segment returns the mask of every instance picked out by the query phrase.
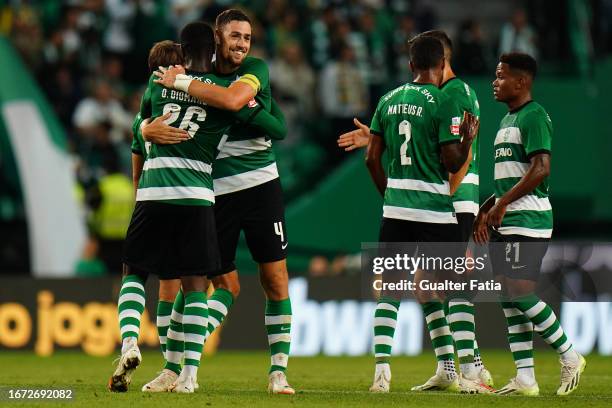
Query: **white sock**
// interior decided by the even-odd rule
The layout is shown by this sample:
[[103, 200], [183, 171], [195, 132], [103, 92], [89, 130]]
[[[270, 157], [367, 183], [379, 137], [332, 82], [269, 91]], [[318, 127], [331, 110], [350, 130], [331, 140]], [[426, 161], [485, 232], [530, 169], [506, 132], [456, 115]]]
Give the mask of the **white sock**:
[[560, 353], [560, 357], [563, 362], [567, 362], [576, 363], [579, 361], [578, 353], [572, 347], [565, 352], [561, 354]]
[[382, 371], [390, 373], [390, 364], [388, 363], [378, 363], [375, 365], [376, 367], [375, 371], [377, 375], [379, 373]]
[[184, 372], [184, 376], [187, 376], [192, 378], [195, 380], [197, 377], [198, 368], [197, 366], [189, 365], [185, 365], [181, 373], [182, 375]]
[[517, 370], [517, 379], [523, 384], [528, 386], [532, 385], [536, 383], [534, 367], [527, 367], [525, 368], [521, 368]]
[[134, 344], [138, 345], [137, 344], [137, 339], [134, 337], [125, 337], [122, 342], [122, 346], [121, 353], [123, 354]]
[[463, 377], [468, 379], [473, 380], [477, 379], [479, 371], [478, 368], [477, 370], [474, 362], [470, 363], [460, 364], [460, 369], [463, 376]]
[[437, 368], [436, 372], [438, 373], [451, 374], [452, 377], [456, 376], [456, 373], [455, 364], [454, 360], [443, 360], [437, 362]]

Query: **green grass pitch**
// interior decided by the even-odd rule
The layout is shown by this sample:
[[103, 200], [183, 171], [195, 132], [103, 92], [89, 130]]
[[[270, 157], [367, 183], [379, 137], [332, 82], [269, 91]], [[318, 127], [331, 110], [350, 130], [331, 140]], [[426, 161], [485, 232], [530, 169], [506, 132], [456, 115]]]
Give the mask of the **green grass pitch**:
[[[433, 373], [435, 366], [433, 353], [415, 357], [395, 357], [392, 361], [393, 378], [391, 394], [371, 394], [367, 391], [373, 375], [373, 357], [335, 357], [291, 358], [287, 377], [298, 393], [294, 396], [269, 396], [266, 391], [269, 358], [265, 352], [220, 353], [211, 357], [205, 357], [199, 373], [200, 390], [193, 395], [161, 394], [147, 394], [140, 392], [140, 387], [155, 376], [162, 366], [161, 353], [149, 352], [143, 353], [143, 362], [136, 372], [130, 389], [127, 393], [116, 394], [106, 391], [106, 382], [113, 369], [112, 358], [90, 357], [78, 352], [59, 352], [48, 358], [37, 357], [30, 353], [1, 351], [0, 387], [21, 387], [74, 388], [75, 400], [65, 405], [69, 407], [118, 407], [122, 406], [180, 408], [235, 406], [239, 407], [312, 406], [363, 406], [462, 407], [530, 407], [583, 407], [612, 406], [612, 357], [587, 356], [587, 367], [578, 389], [569, 397], [558, 397], [554, 395], [559, 379], [559, 366], [556, 355], [551, 352], [536, 351], [536, 370], [541, 396], [536, 398], [520, 397], [502, 397], [486, 395], [464, 395], [438, 392], [422, 393], [411, 392], [409, 387], [423, 382]], [[492, 373], [497, 386], [501, 387], [515, 372], [510, 352], [483, 350], [483, 359]], [[60, 405], [53, 402], [9, 402], [4, 398], [0, 406], [37, 406], [50, 407]]]

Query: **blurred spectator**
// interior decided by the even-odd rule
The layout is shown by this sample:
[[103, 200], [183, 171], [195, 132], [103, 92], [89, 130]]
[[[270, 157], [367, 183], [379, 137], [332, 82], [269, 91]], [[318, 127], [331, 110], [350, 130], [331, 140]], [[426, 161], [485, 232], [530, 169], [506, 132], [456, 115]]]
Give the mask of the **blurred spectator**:
[[290, 42], [285, 44], [281, 51], [280, 56], [270, 63], [270, 76], [274, 95], [281, 107], [285, 115], [289, 132], [288, 141], [290, 143], [296, 139], [296, 131], [298, 131], [298, 123], [312, 116], [314, 112], [314, 96], [313, 92], [315, 85], [315, 76], [313, 70], [305, 61], [299, 44], [295, 42]]
[[353, 50], [347, 43], [340, 47], [337, 60], [330, 61], [322, 70], [319, 81], [319, 96], [323, 114], [331, 121], [331, 133], [321, 142], [327, 154], [328, 163], [336, 163], [347, 157], [336, 145], [337, 136], [354, 128], [353, 117], [364, 117], [368, 111], [369, 92], [366, 81], [362, 73], [356, 66], [355, 54]]
[[108, 155], [103, 165], [107, 173], [99, 179], [98, 183], [87, 192], [89, 204], [93, 211], [90, 224], [93, 232], [99, 238], [100, 250], [100, 257], [110, 272], [117, 274], [121, 273], [123, 241], [129, 224], [134, 206], [134, 192], [132, 180], [124, 174], [119, 172], [117, 160]]
[[487, 50], [483, 38], [480, 24], [475, 20], [470, 19], [461, 23], [455, 47], [454, 58], [454, 66], [458, 73], [471, 75], [478, 74], [488, 74]]
[[[78, 81], [74, 81], [73, 74], [68, 65], [60, 65], [45, 81], [44, 88], [59, 119], [65, 129], [72, 129], [72, 115], [77, 104], [82, 97]], [[68, 136], [72, 136], [70, 132]]]
[[331, 47], [331, 40], [333, 31], [337, 23], [336, 11], [334, 7], [328, 6], [312, 21], [309, 28], [309, 32], [307, 37], [310, 41], [308, 45], [309, 53], [309, 59], [314, 68], [318, 70], [322, 68], [324, 64], [330, 60], [332, 52]]
[[10, 38], [15, 47], [24, 60], [24, 62], [36, 71], [40, 66], [41, 62], [43, 43], [43, 38], [37, 13], [32, 7], [25, 5], [11, 13], [13, 23], [10, 32]]
[[107, 271], [106, 266], [98, 256], [99, 248], [99, 244], [96, 238], [92, 236], [90, 236], [87, 241], [80, 260], [77, 263], [75, 267], [75, 274], [79, 277], [97, 277], [106, 275]]
[[408, 41], [410, 40], [418, 34], [413, 17], [409, 15], [404, 15], [399, 17], [398, 24], [392, 36], [393, 42], [393, 52], [395, 60], [395, 83], [404, 83], [409, 81], [412, 76], [409, 65], [408, 50], [409, 52]]
[[288, 10], [277, 24], [274, 25], [269, 31], [268, 41], [270, 42], [270, 50], [273, 56], [277, 56], [288, 42], [300, 44], [301, 40], [301, 34], [299, 24], [299, 16], [295, 10]]
[[104, 131], [103, 127], [108, 127], [110, 139], [113, 141], [121, 141], [125, 136], [125, 134], [130, 132], [131, 128], [132, 119], [123, 108], [118, 99], [114, 95], [110, 85], [105, 79], [97, 79], [94, 84], [92, 95], [87, 97], [79, 102], [74, 113], [73, 119], [73, 123], [79, 134], [85, 138], [90, 138], [98, 132]]
[[518, 52], [526, 53], [537, 59], [538, 53], [536, 42], [536, 35], [534, 29], [528, 25], [526, 12], [522, 9], [517, 9], [513, 14], [510, 22], [506, 23], [502, 28], [500, 35], [499, 53]]

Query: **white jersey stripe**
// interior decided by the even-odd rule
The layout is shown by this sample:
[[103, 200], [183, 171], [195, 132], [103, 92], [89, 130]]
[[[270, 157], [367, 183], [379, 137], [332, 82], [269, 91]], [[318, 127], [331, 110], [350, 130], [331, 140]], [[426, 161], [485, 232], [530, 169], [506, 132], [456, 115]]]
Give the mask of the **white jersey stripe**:
[[272, 140], [266, 140], [264, 136], [258, 138], [236, 141], [229, 141], [224, 143], [220, 152], [217, 157], [217, 159], [223, 159], [223, 158], [240, 156], [260, 151], [264, 151], [272, 147]]
[[146, 171], [154, 169], [173, 168], [189, 169], [200, 172], [211, 174], [212, 168], [210, 164], [201, 161], [183, 158], [181, 157], [157, 157], [155, 158], [147, 159], [143, 167], [143, 171]]
[[499, 227], [497, 231], [502, 235], [521, 235], [536, 238], [550, 238], [552, 234], [552, 229], [533, 229], [524, 227], [510, 226], [503, 227]]
[[498, 180], [506, 178], [522, 178], [525, 174], [529, 168], [529, 164], [515, 161], [505, 161], [501, 162], [495, 163], [494, 174], [494, 179]]
[[139, 188], [137, 191], [136, 201], [150, 201], [163, 200], [186, 199], [196, 199], [205, 200], [215, 203], [215, 195], [211, 189], [203, 187], [177, 186], [175, 187], [155, 187]]
[[[547, 211], [552, 210], [552, 208], [548, 197], [540, 198], [534, 195], [526, 195], [515, 201], [511, 203], [507, 206], [507, 212], [516, 211], [522, 211], [526, 210], [533, 211]], [[498, 198], [496, 202], [500, 199]]]
[[393, 206], [385, 205], [383, 208], [383, 217], [404, 220], [429, 223], [446, 224], [456, 224], [457, 222], [456, 217], [454, 217], [452, 212], [440, 212], [428, 210], [417, 209]]
[[216, 195], [221, 195], [243, 190], [263, 184], [279, 177], [278, 170], [275, 162], [268, 166], [238, 174], [230, 176], [214, 179], [214, 190]]
[[467, 173], [463, 179], [461, 183], [462, 184], [468, 184], [479, 185], [479, 175], [474, 173]]
[[470, 213], [476, 215], [477, 215], [479, 210], [479, 206], [478, 203], [471, 201], [454, 201], [453, 204], [456, 213]]
[[446, 195], [450, 195], [450, 190], [449, 183], [446, 181], [441, 184], [431, 183], [419, 180], [411, 179], [397, 179], [389, 178], [387, 182], [387, 188], [392, 188], [396, 189], [409, 190], [419, 191], [432, 193]]
[[494, 145], [497, 145], [503, 143], [522, 144], [522, 138], [520, 130], [518, 127], [507, 127], [505, 128], [499, 129], [497, 133], [494, 141]]

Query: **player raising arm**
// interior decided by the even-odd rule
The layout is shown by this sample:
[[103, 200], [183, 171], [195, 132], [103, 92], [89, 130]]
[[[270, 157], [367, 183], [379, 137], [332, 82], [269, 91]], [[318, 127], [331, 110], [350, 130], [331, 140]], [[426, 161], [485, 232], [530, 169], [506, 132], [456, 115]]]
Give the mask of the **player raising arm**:
[[575, 390], [587, 362], [573, 347], [551, 307], [541, 300], [535, 293], [542, 262], [552, 234], [553, 216], [548, 196], [548, 177], [550, 173], [550, 159], [552, 139], [552, 123], [545, 109], [532, 99], [531, 90], [537, 69], [536, 61], [528, 54], [512, 53], [502, 55], [496, 70], [496, 78], [492, 84], [495, 99], [508, 105], [508, 112], [502, 120], [494, 142], [495, 158], [495, 194], [486, 201], [480, 209], [475, 222], [474, 237], [476, 242], [484, 244], [488, 241], [495, 278], [502, 284], [503, 294], [501, 304], [507, 320], [509, 345], [517, 368], [517, 376], [497, 392], [501, 395], [516, 394], [534, 396], [539, 394], [539, 388], [535, 377], [533, 351], [533, 334], [534, 330], [560, 355], [561, 377], [557, 395], [567, 395]]

